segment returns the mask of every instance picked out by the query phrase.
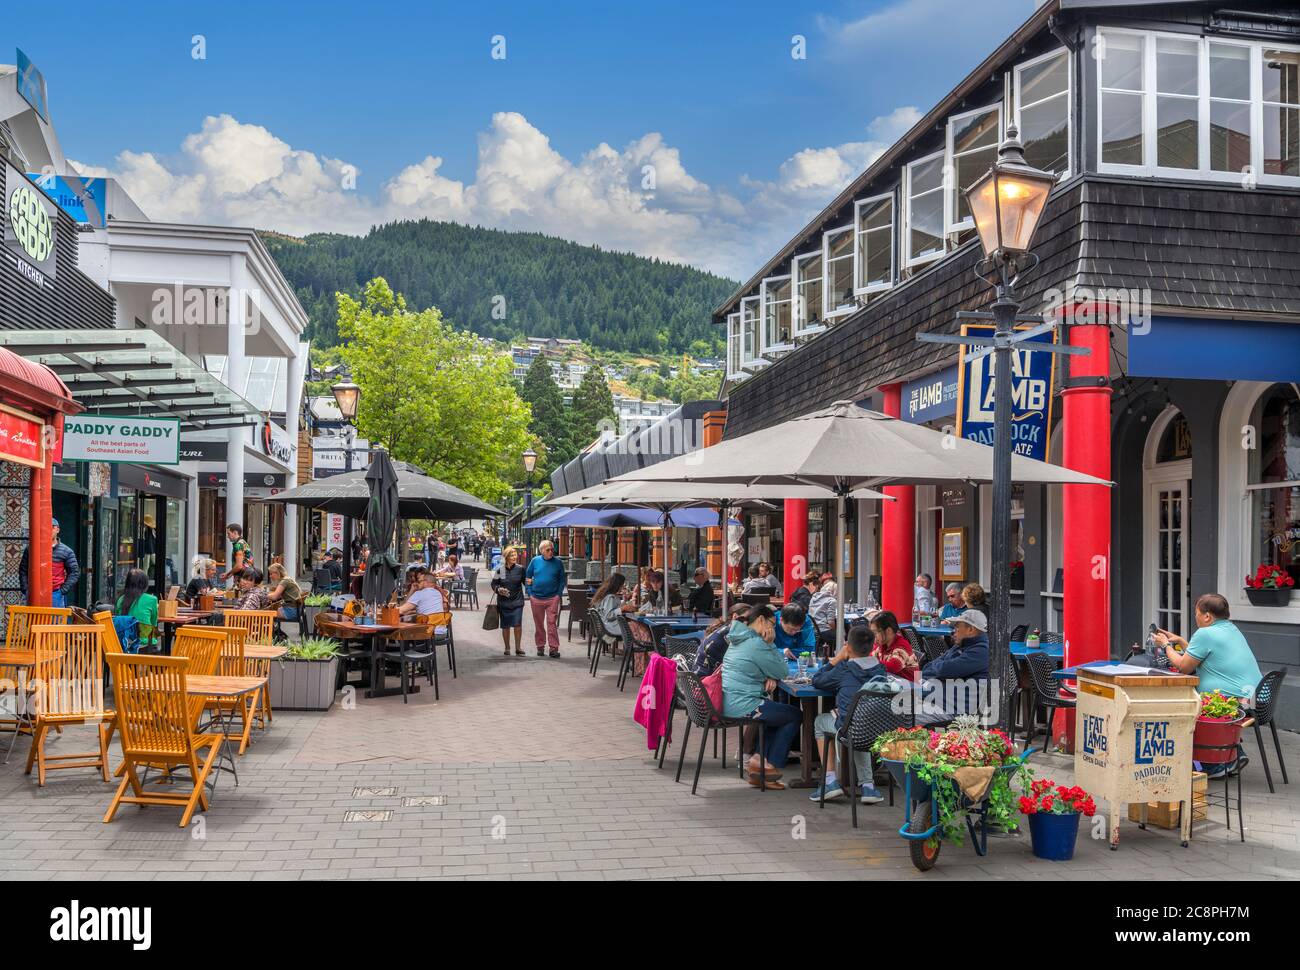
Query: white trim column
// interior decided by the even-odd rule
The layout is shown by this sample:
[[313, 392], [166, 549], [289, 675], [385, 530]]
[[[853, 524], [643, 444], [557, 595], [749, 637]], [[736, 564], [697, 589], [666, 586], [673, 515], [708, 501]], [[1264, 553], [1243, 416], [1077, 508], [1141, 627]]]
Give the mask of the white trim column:
[[[227, 355], [226, 384], [242, 397], [246, 376], [245, 340], [247, 325], [246, 302], [249, 290], [246, 259], [242, 253], [230, 255], [230, 273], [231, 285], [228, 292]], [[238, 523], [246, 529], [248, 524], [243, 521], [245, 458], [244, 450], [247, 434], [246, 427], [235, 427], [228, 430], [226, 490], [226, 524]], [[224, 551], [228, 570], [234, 561], [228, 546]]]
[[[188, 551], [188, 557], [184, 564], [184, 575], [188, 577], [191, 573], [190, 563], [199, 551], [198, 547], [199, 517], [199, 507], [200, 495], [197, 470], [193, 470], [187, 480], [185, 533], [186, 537], [185, 547]], [[179, 569], [182, 564], [177, 564]]]
[[[288, 360], [287, 375], [285, 429], [293, 448], [286, 479], [287, 488], [294, 488], [298, 483], [298, 470], [299, 420], [303, 389], [303, 382], [309, 347], [308, 342], [298, 342], [296, 355]], [[299, 524], [298, 507], [292, 504], [284, 505], [284, 566], [294, 577], [303, 575], [299, 558]]]

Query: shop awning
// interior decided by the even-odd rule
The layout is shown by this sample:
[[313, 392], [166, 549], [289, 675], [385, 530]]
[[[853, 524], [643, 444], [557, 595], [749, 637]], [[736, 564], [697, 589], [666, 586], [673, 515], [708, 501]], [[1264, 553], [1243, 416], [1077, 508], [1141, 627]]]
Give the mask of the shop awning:
[[220, 429], [258, 424], [260, 411], [157, 333], [142, 329], [130, 330], [21, 330], [0, 332], [0, 344], [31, 362], [44, 365], [63, 382], [73, 399], [90, 413], [180, 418], [182, 430]]
[[0, 378], [8, 394], [34, 406], [38, 409], [70, 414], [80, 413], [81, 409], [62, 380], [49, 368], [29, 360], [10, 350], [0, 347]]

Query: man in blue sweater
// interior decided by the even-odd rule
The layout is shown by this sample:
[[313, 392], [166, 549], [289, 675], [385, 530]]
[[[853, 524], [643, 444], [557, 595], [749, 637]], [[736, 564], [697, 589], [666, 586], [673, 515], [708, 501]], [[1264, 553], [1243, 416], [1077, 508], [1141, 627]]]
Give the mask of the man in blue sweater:
[[[872, 675], [884, 669], [875, 658], [869, 656], [872, 646], [872, 636], [867, 626], [859, 626], [851, 629], [846, 643], [836, 655], [814, 673], [811, 684], [817, 689], [835, 692], [835, 707], [833, 711], [819, 715], [813, 723], [817, 737], [834, 736], [841, 727], [855, 695]], [[870, 752], [852, 752], [860, 785], [860, 797], [863, 804], [879, 803], [884, 798], [874, 786]], [[826, 800], [835, 800], [845, 795], [842, 786], [836, 779], [834, 768], [836, 745], [832, 742], [828, 749], [824, 778]], [[815, 791], [810, 800], [820, 801], [821, 791]]]
[[948, 723], [962, 713], [979, 714], [981, 688], [987, 691], [988, 671], [988, 654], [987, 621], [984, 614], [976, 610], [967, 610], [955, 619], [953, 627], [954, 646], [923, 667], [921, 672], [925, 698], [916, 722], [920, 725]]
[[539, 657], [544, 656], [548, 645], [550, 658], [560, 658], [559, 644], [558, 619], [566, 582], [565, 568], [555, 555], [553, 543], [548, 539], [539, 544], [539, 554], [530, 561], [525, 574], [525, 581], [530, 599], [536, 650]]
[[775, 635], [774, 646], [781, 651], [787, 660], [796, 659], [801, 652], [815, 652], [816, 629], [804, 606], [791, 602], [776, 612], [777, 621]]

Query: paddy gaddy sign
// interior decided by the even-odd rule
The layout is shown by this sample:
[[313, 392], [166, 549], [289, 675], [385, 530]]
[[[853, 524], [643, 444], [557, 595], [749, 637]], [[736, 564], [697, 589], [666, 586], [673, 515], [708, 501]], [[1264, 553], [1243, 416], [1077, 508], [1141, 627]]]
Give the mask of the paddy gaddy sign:
[[[1055, 332], [1046, 332], [1013, 347], [1011, 354], [1012, 366], [1012, 451], [1045, 462], [1049, 452], [1049, 439], [1056, 355], [1051, 353], [1035, 353], [1030, 349], [1035, 342], [1050, 346], [1055, 340]], [[958, 408], [958, 436], [989, 445], [994, 445], [995, 383], [995, 354], [988, 354], [972, 361], [966, 360], [966, 348], [962, 347], [959, 367]], [[967, 324], [962, 327], [962, 335], [991, 338], [996, 329], [992, 325]]]
[[64, 460], [141, 463], [172, 465], [179, 464], [180, 419], [176, 418], [152, 418], [96, 415], [82, 415], [65, 419]]

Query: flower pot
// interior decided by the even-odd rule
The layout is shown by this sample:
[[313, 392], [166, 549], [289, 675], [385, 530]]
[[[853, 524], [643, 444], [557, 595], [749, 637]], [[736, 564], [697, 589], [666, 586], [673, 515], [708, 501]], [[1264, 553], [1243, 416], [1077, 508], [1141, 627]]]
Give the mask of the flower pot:
[[1032, 851], [1036, 857], [1053, 861], [1067, 861], [1072, 859], [1077, 839], [1080, 815], [1077, 811], [1064, 814], [1056, 814], [1048, 812], [1038, 812], [1027, 816], [1030, 830]]
[[334, 702], [339, 658], [332, 657], [325, 660], [298, 660], [286, 659], [272, 663], [268, 685], [272, 709], [327, 711]]
[[1294, 587], [1268, 588], [1254, 588], [1246, 587], [1245, 592], [1250, 603], [1255, 606], [1285, 606], [1289, 604]]
[[1238, 747], [1247, 717], [1244, 715], [1232, 721], [1221, 721], [1198, 718], [1194, 730], [1192, 760], [1207, 765], [1226, 764], [1236, 760]]

